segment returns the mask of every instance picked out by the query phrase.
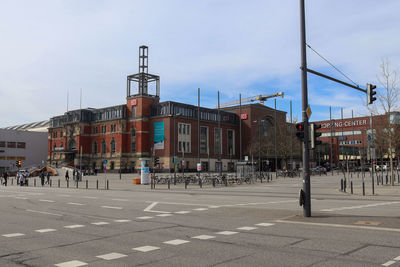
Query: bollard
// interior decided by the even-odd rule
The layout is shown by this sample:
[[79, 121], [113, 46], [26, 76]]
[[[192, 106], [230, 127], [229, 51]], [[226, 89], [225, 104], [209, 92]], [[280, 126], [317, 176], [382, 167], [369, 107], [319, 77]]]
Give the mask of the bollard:
[[363, 192], [363, 196], [365, 196], [365, 184], [363, 181], [362, 186]]
[[386, 175], [386, 186], [388, 183], [388, 175]]
[[36, 179], [34, 179], [34, 187], [36, 187]]
[[341, 179], [341, 191], [343, 191], [343, 179]]
[[187, 189], [187, 179], [185, 179], [185, 189]]
[[374, 196], [374, 179], [372, 179], [372, 193]]
[[11, 185], [13, 185], [14, 181], [13, 183], [14, 179], [11, 179]]
[[88, 180], [86, 180], [86, 189], [88, 189]]
[[107, 190], [109, 190], [109, 180], [107, 180]]
[[96, 188], [98, 191], [98, 180], [96, 180]]
[[49, 186], [52, 187], [52, 179], [50, 179], [49, 182]]
[[170, 189], [170, 178], [168, 178], [168, 189]]
[[67, 181], [67, 188], [69, 188], [69, 178]]
[[345, 178], [343, 184], [344, 192], [346, 192], [347, 185], [347, 181]]
[[58, 179], [58, 188], [60, 188], [60, 179]]
[[76, 183], [76, 188], [78, 188], [79, 180], [77, 178]]
[[353, 182], [351, 180], [350, 184], [351, 188], [351, 194], [353, 194]]
[[228, 186], [228, 182], [226, 181], [229, 179], [225, 178], [225, 186]]
[[199, 181], [200, 188], [202, 188], [202, 180], [200, 178]]
[[213, 178], [212, 183], [213, 187], [217, 186], [215, 184], [215, 178]]
[[400, 184], [400, 175], [398, 173], [397, 177], [398, 175], [398, 184]]

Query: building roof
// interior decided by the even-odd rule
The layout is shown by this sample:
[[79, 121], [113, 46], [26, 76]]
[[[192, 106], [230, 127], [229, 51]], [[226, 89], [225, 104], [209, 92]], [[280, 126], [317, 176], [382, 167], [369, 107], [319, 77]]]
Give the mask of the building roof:
[[48, 120], [44, 120], [46, 121], [42, 121], [24, 124], [21, 125], [9, 126], [1, 129], [10, 130], [24, 131], [43, 132], [47, 132], [50, 125], [50, 121]]

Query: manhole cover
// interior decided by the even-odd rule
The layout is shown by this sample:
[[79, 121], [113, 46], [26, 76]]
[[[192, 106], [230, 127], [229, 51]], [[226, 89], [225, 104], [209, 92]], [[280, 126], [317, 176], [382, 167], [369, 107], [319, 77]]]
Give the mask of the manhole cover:
[[358, 221], [353, 224], [361, 225], [365, 225], [376, 226], [381, 224], [381, 222], [375, 221]]

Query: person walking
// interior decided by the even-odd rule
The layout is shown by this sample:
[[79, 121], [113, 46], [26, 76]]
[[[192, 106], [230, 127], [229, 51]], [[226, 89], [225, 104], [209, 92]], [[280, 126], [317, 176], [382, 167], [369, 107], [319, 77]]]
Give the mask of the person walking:
[[46, 184], [50, 184], [50, 173], [48, 170], [46, 177]]
[[39, 175], [40, 179], [41, 179], [41, 183], [42, 187], [44, 186], [45, 178], [44, 172], [42, 170]]
[[68, 170], [66, 170], [65, 177], [66, 181], [69, 181], [69, 174]]
[[19, 173], [19, 180], [20, 186], [23, 186], [24, 184], [24, 178], [25, 178], [23, 174], [21, 173]]
[[4, 180], [3, 185], [6, 186], [7, 186], [8, 173], [6, 172], [4, 172], [3, 176]]

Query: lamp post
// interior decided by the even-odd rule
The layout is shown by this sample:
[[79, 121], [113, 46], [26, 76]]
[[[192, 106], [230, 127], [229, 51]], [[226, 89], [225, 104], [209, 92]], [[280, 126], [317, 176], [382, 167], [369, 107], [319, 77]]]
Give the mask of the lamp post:
[[174, 172], [174, 185], [176, 185], [176, 116], [180, 116], [181, 114], [179, 113], [175, 114], [175, 110], [174, 108], [172, 112], [173, 118], [173, 130], [174, 128], [173, 135], [174, 135], [173, 140], [174, 140], [173, 145], [173, 154]]

